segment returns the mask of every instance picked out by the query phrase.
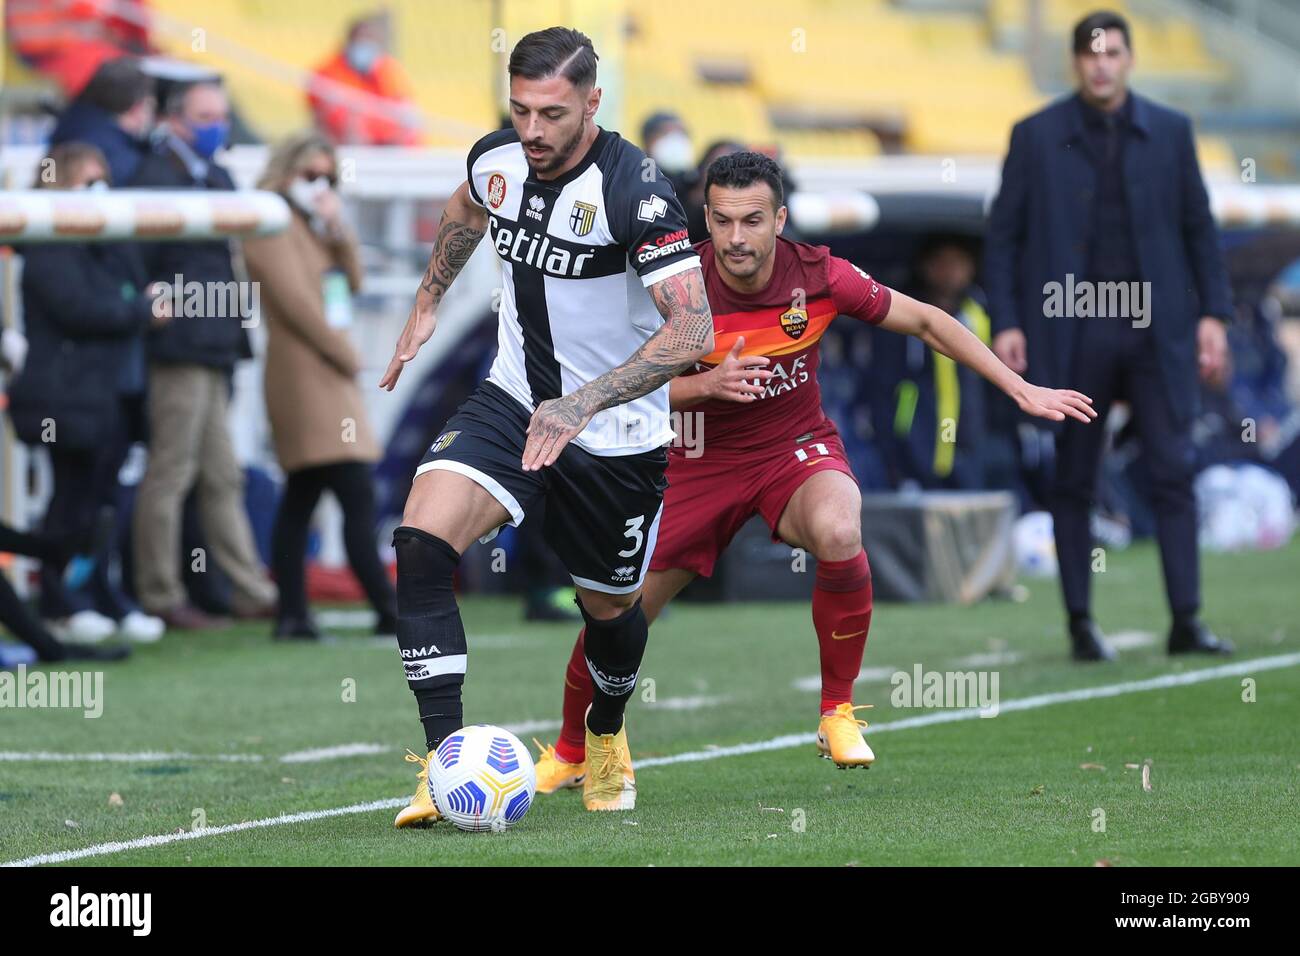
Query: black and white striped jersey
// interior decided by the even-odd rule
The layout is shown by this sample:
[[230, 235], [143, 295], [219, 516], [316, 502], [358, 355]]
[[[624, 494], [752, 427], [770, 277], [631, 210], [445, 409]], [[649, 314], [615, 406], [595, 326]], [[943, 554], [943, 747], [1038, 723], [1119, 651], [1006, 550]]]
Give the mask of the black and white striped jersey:
[[[469, 193], [489, 213], [489, 238], [501, 261], [504, 281], [499, 310], [498, 353], [488, 377], [531, 411], [542, 401], [562, 396], [626, 361], [663, 323], [646, 287], [699, 264], [688, 238], [684, 212], [667, 179], [658, 174], [640, 149], [603, 128], [580, 163], [556, 180], [540, 181], [531, 172], [517, 133], [507, 128], [485, 136], [471, 150], [467, 159]], [[668, 386], [625, 404], [599, 413], [574, 442], [595, 455], [632, 455], [662, 446], [674, 437], [669, 421]]]

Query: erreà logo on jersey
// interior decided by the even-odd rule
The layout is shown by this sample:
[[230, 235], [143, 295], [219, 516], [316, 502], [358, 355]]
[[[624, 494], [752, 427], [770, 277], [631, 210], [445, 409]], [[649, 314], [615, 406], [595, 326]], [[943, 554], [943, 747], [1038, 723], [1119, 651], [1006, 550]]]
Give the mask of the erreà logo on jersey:
[[783, 331], [792, 338], [798, 339], [806, 329], [808, 324], [808, 314], [806, 310], [801, 308], [793, 308], [781, 314], [780, 321]]
[[[564, 242], [544, 234], [532, 231], [522, 226], [506, 225], [495, 216], [489, 216], [489, 222], [495, 249], [499, 257], [539, 269], [549, 275], [564, 278], [579, 278], [596, 253], [589, 247], [577, 247], [571, 243], [567, 249]], [[576, 248], [583, 248], [588, 251], [577, 252]]]

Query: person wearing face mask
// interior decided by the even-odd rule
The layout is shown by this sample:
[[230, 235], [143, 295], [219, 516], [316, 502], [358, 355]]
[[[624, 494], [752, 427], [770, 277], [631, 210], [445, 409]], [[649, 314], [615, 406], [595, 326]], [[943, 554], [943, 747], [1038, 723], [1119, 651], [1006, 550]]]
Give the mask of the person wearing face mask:
[[357, 240], [343, 219], [341, 202], [336, 190], [337, 164], [333, 146], [316, 132], [292, 136], [275, 149], [257, 186], [283, 194], [294, 212], [290, 228], [277, 235], [247, 240], [244, 249], [251, 277], [260, 284], [267, 335], [265, 396], [276, 452], [287, 479], [272, 533], [273, 568], [280, 591], [279, 615], [274, 637], [318, 639], [319, 633], [309, 615], [304, 583], [304, 564], [310, 519], [323, 492], [333, 493], [344, 515], [344, 541], [350, 565], [378, 616], [377, 634], [396, 634], [396, 594], [379, 559], [375, 535], [375, 508], [371, 466], [380, 456], [355, 379], [362, 364], [349, 336], [352, 295], [359, 291], [362, 276]]
[[[223, 238], [143, 244], [150, 280], [206, 290], [203, 296], [176, 296], [186, 304], [186, 313], [150, 335], [148, 420], [150, 436], [148, 467], [138, 488], [133, 529], [137, 597], [144, 608], [178, 629], [211, 627], [214, 621], [188, 603], [179, 565], [182, 505], [191, 488], [195, 486], [208, 555], [231, 581], [231, 607], [238, 618], [266, 617], [274, 613], [277, 592], [260, 565], [243, 499], [243, 474], [232, 445], [226, 418], [235, 363], [252, 355], [242, 315], [251, 299], [245, 284], [236, 282], [232, 244]], [[229, 133], [229, 105], [220, 83], [202, 80], [172, 89], [166, 98], [154, 152], [143, 161], [132, 185], [160, 189], [234, 190], [231, 176], [214, 158]], [[236, 296], [205, 294], [230, 288], [244, 291]]]
[[[65, 586], [64, 573], [69, 554], [47, 556], [41, 567], [39, 611], [56, 633], [68, 640], [95, 643], [117, 632], [131, 640], [151, 641], [163, 636], [163, 621], [139, 612], [109, 577], [115, 558], [110, 535], [96, 532], [113, 521], [118, 473], [133, 442], [141, 437], [143, 374], [137, 363], [141, 339], [150, 328], [164, 328], [171, 319], [166, 303], [156, 310], [137, 245], [130, 243], [48, 243], [23, 246], [22, 296], [28, 355], [10, 391], [11, 414], [17, 435], [27, 444], [48, 449], [54, 488], [43, 522], [43, 534], [76, 543], [93, 557], [95, 568], [88, 588]], [[106, 187], [111, 175], [103, 153], [90, 144], [71, 142], [54, 146], [42, 166], [35, 188], [77, 190]]]
[[695, 165], [695, 154], [690, 134], [680, 117], [670, 112], [656, 112], [643, 122], [641, 140], [646, 153], [669, 180], [679, 198], [683, 199], [700, 178]]
[[334, 144], [367, 145], [417, 145], [423, 142], [421, 120], [413, 101], [411, 84], [399, 62], [387, 52], [387, 31], [385, 17], [377, 16], [356, 20], [349, 28], [344, 45], [314, 71], [308, 93], [308, 101], [319, 131]]

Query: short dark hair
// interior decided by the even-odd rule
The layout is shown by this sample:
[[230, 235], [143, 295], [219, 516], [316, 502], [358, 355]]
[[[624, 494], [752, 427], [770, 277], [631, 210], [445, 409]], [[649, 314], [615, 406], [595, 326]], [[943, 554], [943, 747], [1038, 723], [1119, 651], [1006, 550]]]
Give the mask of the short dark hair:
[[141, 70], [136, 59], [132, 57], [120, 57], [102, 62], [77, 98], [81, 101], [93, 105], [114, 116], [121, 115], [145, 99], [154, 95], [155, 81]]
[[594, 86], [596, 79], [598, 58], [590, 39], [579, 31], [562, 27], [552, 27], [525, 35], [513, 48], [508, 63], [508, 76], [536, 80], [562, 76], [576, 87], [584, 88]]
[[751, 151], [740, 151], [721, 156], [713, 161], [707, 168], [705, 181], [704, 196], [707, 204], [710, 188], [716, 185], [725, 188], [744, 188], [759, 182], [766, 183], [772, 191], [775, 209], [779, 209], [784, 203], [783, 175], [780, 165], [770, 157], [762, 153]]
[[1126, 19], [1118, 13], [1106, 10], [1092, 12], [1077, 23], [1073, 32], [1073, 53], [1078, 56], [1092, 51], [1093, 38], [1097, 31], [1104, 32], [1115, 28], [1122, 34], [1126, 47], [1132, 52], [1130, 28]]

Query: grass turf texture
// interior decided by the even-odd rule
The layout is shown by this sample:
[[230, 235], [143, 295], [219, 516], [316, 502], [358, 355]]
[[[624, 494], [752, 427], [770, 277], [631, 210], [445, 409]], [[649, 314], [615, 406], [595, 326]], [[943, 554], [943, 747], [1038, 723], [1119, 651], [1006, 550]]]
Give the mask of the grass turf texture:
[[[1300, 854], [1294, 810], [1300, 796], [1300, 666], [1255, 673], [1257, 702], [1244, 704], [1240, 677], [871, 735], [878, 762], [870, 771], [841, 771], [814, 755], [818, 693], [791, 685], [819, 670], [807, 604], [679, 605], [654, 630], [628, 726], [635, 759], [804, 733], [801, 747], [642, 769], [637, 810], [624, 814], [586, 814], [575, 791], [539, 798], [519, 827], [505, 834], [464, 834], [443, 823], [429, 830], [395, 831], [389, 809], [219, 835], [85, 859], [78, 865], [276, 864], [1044, 864], [1048, 865], [1297, 864]], [[420, 727], [393, 648], [358, 634], [320, 645], [271, 643], [263, 626], [174, 636], [105, 671], [105, 714], [91, 721], [72, 710], [0, 710], [0, 750], [68, 753], [149, 751], [262, 755], [256, 764], [174, 758], [142, 763], [0, 762], [0, 861], [190, 829], [200, 808], [209, 827], [410, 795], [416, 780], [400, 749], [421, 749]], [[987, 602], [973, 607], [882, 605], [877, 609], [865, 662], [867, 668], [999, 671], [1001, 701], [1214, 666], [1224, 661], [1164, 656], [1166, 616], [1156, 553], [1142, 546], [1110, 558], [1095, 584], [1100, 623], [1110, 631], [1154, 631], [1156, 643], [1125, 650], [1116, 666], [1069, 663], [1055, 582], [1032, 582], [1026, 603]], [[523, 623], [516, 602], [468, 598], [463, 605], [472, 654], [465, 700], [468, 721], [510, 724], [558, 718], [561, 675], [576, 629]], [[1300, 651], [1295, 582], [1300, 580], [1300, 542], [1275, 553], [1203, 557], [1208, 623], [1238, 644], [1237, 661]], [[860, 680], [856, 696], [874, 725], [932, 712], [891, 707], [888, 675]], [[388, 753], [291, 764], [278, 760], [285, 753], [360, 741], [393, 747]], [[1018, 655], [1008, 663], [970, 664], [962, 658], [987, 653]], [[674, 709], [682, 698], [725, 698], [697, 709]], [[1152, 790], [1144, 793], [1140, 771], [1124, 767], [1150, 760]], [[355, 681], [355, 703], [342, 700], [347, 679]], [[1105, 812], [1105, 832], [1092, 829], [1097, 808]]]

